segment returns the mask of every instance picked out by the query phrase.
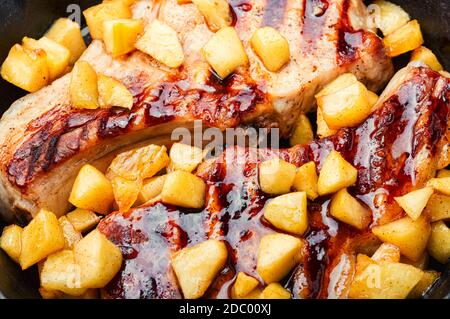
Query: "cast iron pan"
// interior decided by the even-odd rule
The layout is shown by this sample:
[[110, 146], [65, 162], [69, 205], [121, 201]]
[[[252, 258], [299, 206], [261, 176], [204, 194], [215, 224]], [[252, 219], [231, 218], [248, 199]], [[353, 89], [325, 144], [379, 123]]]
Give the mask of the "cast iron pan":
[[[13, 44], [21, 42], [22, 37], [26, 35], [35, 38], [41, 37], [54, 20], [63, 16], [68, 16], [67, 9], [70, 4], [79, 4], [83, 9], [101, 1], [89, 0], [80, 1], [68, 0], [0, 0], [0, 62], [4, 60]], [[426, 40], [426, 45], [436, 53], [442, 63], [450, 70], [450, 0], [390, 0], [400, 5], [414, 18], [419, 20]], [[38, 287], [38, 277], [35, 269], [23, 272], [0, 250], [0, 298], [39, 298]], [[12, 103], [27, 93], [0, 79], [0, 114], [6, 111]], [[443, 298], [450, 299], [450, 267], [448, 263], [445, 269], [439, 269], [444, 272], [440, 279], [429, 292], [425, 298]], [[0, 223], [0, 229], [4, 226]]]

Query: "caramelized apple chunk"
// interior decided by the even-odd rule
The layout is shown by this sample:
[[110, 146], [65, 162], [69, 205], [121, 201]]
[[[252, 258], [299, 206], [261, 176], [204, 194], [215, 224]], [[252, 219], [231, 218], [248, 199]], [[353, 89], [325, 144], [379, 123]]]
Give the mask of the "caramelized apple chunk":
[[232, 288], [231, 293], [233, 299], [241, 299], [248, 295], [251, 292], [259, 285], [259, 281], [257, 279], [242, 272], [239, 272], [236, 278], [236, 280]]
[[395, 57], [402, 54], [415, 49], [421, 46], [424, 42], [420, 26], [417, 20], [412, 20], [403, 26], [387, 36], [382, 40], [386, 48], [388, 53], [391, 57]]
[[144, 25], [142, 20], [132, 19], [117, 19], [113, 20], [104, 21], [103, 26], [103, 38], [105, 45], [106, 49], [112, 56], [116, 58], [122, 56], [135, 50], [135, 44], [137, 40], [139, 35], [143, 33], [144, 29]]
[[101, 74], [98, 77], [98, 83], [99, 103], [100, 107], [104, 108], [117, 107], [121, 107], [129, 109], [133, 108], [134, 99], [132, 94], [127, 88], [127, 87], [115, 79]]
[[188, 172], [178, 170], [168, 174], [162, 190], [161, 197], [163, 202], [169, 204], [187, 208], [199, 209], [203, 207], [205, 202], [206, 184], [202, 179]]
[[296, 171], [296, 167], [292, 164], [287, 162], [280, 159], [271, 159], [273, 160], [266, 161], [260, 164], [259, 171], [259, 180], [262, 191], [269, 194], [275, 194], [275, 195], [288, 193], [292, 187], [295, 177]]
[[426, 187], [421, 189], [413, 191], [407, 194], [400, 197], [395, 197], [396, 202], [398, 203], [413, 220], [417, 220], [426, 206], [430, 198], [433, 193], [433, 187]]
[[204, 17], [208, 26], [214, 32], [231, 25], [233, 21], [233, 19], [228, 1], [224, 0], [192, 0]]
[[84, 233], [90, 230], [98, 224], [101, 218], [92, 211], [78, 208], [73, 211], [68, 213], [66, 216], [67, 218], [73, 226], [75, 230], [81, 233]]
[[431, 235], [428, 244], [428, 251], [430, 255], [441, 263], [444, 264], [448, 262], [450, 257], [450, 228], [442, 221], [438, 221], [440, 222], [433, 223], [431, 227]]
[[294, 180], [293, 187], [298, 191], [302, 191], [306, 192], [307, 197], [311, 200], [315, 200], [318, 196], [318, 176], [316, 170], [316, 164], [312, 161], [303, 165], [298, 169]]
[[75, 64], [71, 74], [71, 79], [69, 88], [70, 98], [72, 105], [77, 108], [88, 109], [97, 109], [99, 106], [98, 98], [99, 98], [97, 73], [88, 62], [80, 61]]
[[355, 198], [349, 194], [346, 188], [339, 191], [333, 196], [330, 207], [330, 214], [334, 217], [340, 221], [350, 225], [360, 230], [364, 229], [368, 226], [371, 221], [371, 212], [365, 207]]
[[199, 148], [180, 143], [174, 143], [171, 148], [169, 155], [171, 160], [171, 168], [174, 170], [181, 170], [185, 171], [190, 172], [194, 171], [197, 167], [203, 160], [203, 150]]
[[129, 7], [129, 6], [121, 1], [112, 1], [108, 2], [105, 2], [95, 6], [89, 8], [83, 11], [92, 39], [103, 39], [103, 24], [105, 21], [117, 19], [129, 19], [133, 16]]
[[290, 139], [290, 144], [291, 146], [300, 145], [306, 144], [313, 140], [314, 136], [314, 135], [311, 124], [308, 118], [305, 114], [301, 113], [296, 123], [295, 129]]
[[4, 250], [8, 255], [13, 260], [18, 263], [21, 252], [21, 248], [22, 234], [23, 229], [19, 226], [15, 225], [11, 225], [4, 228], [2, 235], [0, 239], [0, 248]]
[[251, 39], [250, 42], [253, 49], [268, 70], [272, 72], [278, 72], [283, 66], [289, 62], [290, 56], [289, 44], [285, 37], [284, 37], [275, 29], [271, 27], [263, 27], [256, 30]]
[[377, 26], [382, 32], [384, 36], [386, 36], [395, 31], [410, 21], [410, 18], [407, 12], [406, 12], [399, 6], [392, 3], [388, 1], [380, 0], [382, 1], [375, 1], [373, 5], [376, 5], [378, 10], [376, 11], [375, 22]]
[[434, 53], [429, 49], [423, 46], [421, 46], [413, 51], [411, 58], [411, 61], [420, 61], [426, 64], [432, 69], [435, 71], [440, 71], [444, 70], [442, 65], [439, 61]]

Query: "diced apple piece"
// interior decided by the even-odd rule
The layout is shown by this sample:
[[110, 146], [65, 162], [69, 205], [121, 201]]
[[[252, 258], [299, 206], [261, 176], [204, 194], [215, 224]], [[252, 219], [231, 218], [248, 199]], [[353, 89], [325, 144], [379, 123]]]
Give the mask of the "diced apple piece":
[[121, 107], [129, 109], [133, 108], [134, 99], [132, 94], [127, 88], [127, 87], [118, 81], [110, 77], [100, 74], [98, 77], [98, 83], [99, 101], [100, 107], [105, 108], [114, 107]]
[[75, 264], [74, 254], [72, 250], [64, 250], [49, 256], [43, 264], [43, 266], [40, 275], [41, 286], [47, 290], [56, 290], [74, 296], [80, 296], [86, 292], [86, 288], [81, 288], [81, 274], [80, 267]]
[[49, 71], [47, 63], [47, 56], [44, 50], [28, 50], [16, 43], [11, 49], [1, 68], [1, 75], [3, 79], [29, 92], [35, 92], [48, 84], [49, 78]]
[[169, 155], [171, 160], [172, 170], [181, 170], [185, 171], [190, 172], [194, 171], [197, 167], [203, 160], [203, 150], [197, 147], [193, 147], [186, 144], [178, 143], [173, 144]]
[[196, 5], [198, 9], [204, 17], [210, 29], [215, 32], [223, 28], [231, 25], [233, 21], [229, 3], [225, 0], [191, 0]]
[[38, 50], [40, 49], [46, 52], [47, 59], [47, 63], [49, 71], [50, 81], [51, 81], [61, 76], [69, 65], [70, 57], [70, 51], [66, 48], [50, 38], [44, 37], [38, 40], [33, 39], [27, 37], [23, 38], [23, 46], [30, 50]]
[[259, 180], [262, 191], [268, 194], [273, 194], [275, 195], [289, 193], [292, 186], [295, 178], [296, 172], [296, 166], [283, 160], [277, 158], [267, 161], [261, 163], [259, 169]]
[[242, 272], [239, 272], [236, 278], [236, 280], [232, 288], [231, 293], [233, 299], [241, 299], [245, 297], [251, 292], [259, 285], [259, 281], [253, 277], [246, 274]]
[[93, 212], [88, 210], [78, 208], [73, 211], [67, 214], [66, 216], [75, 229], [75, 230], [79, 232], [84, 233], [90, 230], [98, 224], [101, 218]]
[[184, 60], [184, 53], [176, 31], [168, 25], [155, 19], [147, 28], [144, 34], [136, 43], [136, 48], [141, 51], [149, 55], [160, 62], [171, 68], [177, 68], [183, 64]]
[[364, 270], [370, 265], [372, 264], [376, 264], [378, 263], [371, 258], [364, 254], [358, 254], [357, 256], [356, 267], [355, 278], [365, 271]]
[[99, 106], [98, 97], [99, 99], [97, 76], [96, 72], [88, 62], [82, 61], [78, 61], [75, 65], [72, 71], [71, 76], [71, 80], [69, 89], [71, 102], [73, 106], [77, 108], [92, 109], [97, 109]]
[[21, 252], [21, 248], [22, 234], [23, 229], [19, 226], [15, 225], [11, 225], [4, 228], [2, 235], [0, 239], [0, 248], [4, 250], [8, 255], [13, 260], [18, 263]]
[[297, 265], [301, 258], [301, 252], [303, 244], [301, 240], [295, 237], [284, 234], [278, 233], [264, 236], [261, 240], [258, 252], [257, 271], [263, 280], [268, 284], [279, 281], [282, 279]]
[[272, 72], [278, 72], [283, 66], [289, 62], [290, 56], [289, 44], [285, 37], [284, 37], [275, 29], [271, 27], [262, 27], [255, 31], [250, 41], [253, 49], [268, 70]]
[[108, 213], [114, 200], [114, 193], [110, 181], [106, 178], [104, 174], [91, 165], [84, 165], [81, 169], [75, 181], [68, 201], [78, 208], [80, 208], [104, 214]]
[[320, 138], [324, 138], [335, 134], [337, 131], [330, 128], [325, 121], [323, 117], [323, 113], [321, 109], [319, 107], [317, 110], [317, 123], [316, 121], [317, 127], [317, 134]]
[[430, 217], [430, 221], [433, 222], [441, 220], [450, 220], [450, 196], [443, 195], [437, 194], [433, 194], [430, 198], [425, 209], [425, 213]]
[[425, 250], [431, 231], [431, 226], [424, 216], [421, 216], [420, 218], [414, 221], [409, 217], [405, 217], [387, 224], [372, 228], [372, 231], [381, 241], [392, 244], [398, 247], [403, 255], [416, 262], [421, 257]]
[[264, 218], [277, 228], [290, 233], [298, 235], [303, 235], [308, 227], [307, 197], [305, 192], [296, 192], [279, 196], [271, 200], [264, 208]]
[[400, 250], [397, 246], [391, 244], [383, 243], [376, 251], [372, 257], [370, 258], [376, 262], [380, 263], [384, 262], [399, 263], [401, 255]]
[[429, 186], [433, 187], [436, 191], [445, 195], [450, 196], [450, 177], [445, 177], [441, 178], [434, 178], [428, 181], [427, 186]]
[[142, 204], [147, 202], [153, 199], [157, 196], [161, 194], [167, 177], [167, 175], [161, 175], [163, 176], [158, 176], [145, 180], [138, 198], [138, 203]]
[[204, 207], [205, 200], [206, 184], [202, 179], [188, 172], [178, 170], [168, 174], [161, 193], [162, 201], [167, 204], [170, 204], [182, 207], [198, 209]]
[[316, 170], [316, 164], [312, 161], [303, 165], [298, 169], [294, 180], [293, 187], [298, 191], [302, 191], [306, 192], [307, 197], [311, 200], [315, 200], [318, 196], [318, 176]]
[[358, 229], [363, 230], [368, 226], [372, 219], [372, 215], [370, 210], [365, 207], [355, 198], [349, 194], [346, 188], [344, 188], [337, 192], [333, 197], [331, 203], [330, 210], [330, 214], [334, 217], [340, 221], [350, 225]]
[[421, 270], [409, 265], [398, 263], [383, 263], [381, 264], [371, 264], [366, 267], [364, 271], [355, 278], [351, 285], [349, 294], [349, 298], [356, 299], [405, 299], [422, 277], [423, 273]]
[[443, 66], [442, 65], [439, 61], [434, 53], [429, 49], [423, 46], [421, 46], [413, 51], [411, 58], [411, 61], [420, 61], [428, 65], [433, 70], [438, 72], [443, 70]]
[[426, 187], [421, 189], [413, 191], [407, 194], [400, 197], [395, 197], [396, 202], [398, 203], [413, 220], [417, 220], [426, 206], [430, 198], [434, 191], [432, 187]]
[[170, 159], [167, 153], [167, 149], [165, 146], [153, 145], [144, 146], [144, 147], [132, 149], [132, 150], [121, 153], [113, 160], [108, 169], [107, 176], [112, 179], [115, 176], [119, 176], [129, 180], [142, 180], [153, 177], [155, 175], [169, 164]]
[[82, 239], [82, 236], [80, 232], [76, 230], [72, 224], [68, 219], [66, 216], [63, 216], [59, 218], [59, 222], [64, 234], [65, 244], [64, 249], [72, 249], [76, 243]]
[[204, 57], [220, 78], [224, 79], [239, 67], [244, 66], [248, 64], [248, 58], [241, 41], [236, 31], [233, 27], [226, 27], [215, 33], [202, 50]]
[[450, 170], [444, 169], [440, 169], [442, 170], [439, 170], [437, 174], [437, 178], [450, 177]]
[[450, 256], [450, 230], [443, 221], [438, 221], [440, 222], [433, 223], [431, 227], [431, 235], [429, 240], [427, 249], [430, 255], [442, 264], [446, 264], [449, 260]]
[[142, 20], [132, 19], [116, 19], [114, 20], [104, 21], [103, 26], [103, 38], [105, 45], [107, 51], [114, 57], [118, 57], [126, 54], [131, 52], [135, 50], [135, 44], [137, 40], [139, 35], [143, 33], [144, 29], [144, 25]]
[[111, 242], [98, 230], [94, 230], [76, 244], [74, 248], [74, 256], [76, 264], [79, 265], [81, 272], [81, 288], [103, 288], [111, 281], [121, 268], [122, 262], [122, 254], [119, 248], [117, 247]]
[[120, 212], [127, 212], [134, 204], [138, 198], [140, 192], [142, 188], [142, 180], [129, 180], [119, 176], [116, 176], [111, 179], [111, 183], [113, 190], [115, 200], [118, 206]]
[[338, 129], [344, 127], [351, 127], [356, 126], [365, 120], [371, 113], [372, 106], [369, 102], [368, 91], [366, 87], [351, 73], [347, 73], [340, 76], [330, 83], [321, 91], [316, 95], [317, 105], [321, 109], [323, 118], [327, 124], [331, 129]]
[[43, 209], [38, 213], [34, 218], [23, 230], [22, 234], [21, 251], [19, 260], [22, 268], [24, 270], [28, 268], [52, 254], [64, 248], [64, 244], [65, 244], [63, 231], [59, 223], [57, 218], [53, 213]]
[[286, 289], [278, 283], [271, 283], [261, 292], [260, 297], [260, 299], [291, 299], [291, 293]]
[[196, 299], [202, 297], [212, 282], [225, 265], [228, 255], [226, 246], [223, 242], [211, 239], [191, 247], [183, 249], [174, 255], [171, 262], [172, 266], [182, 290], [183, 294], [186, 299]]
[[420, 27], [420, 26], [417, 20], [412, 20], [402, 27], [398, 29], [384, 38], [383, 42], [387, 50], [388, 56], [395, 57], [407, 52], [415, 49], [421, 46], [424, 42]]
[[51, 28], [47, 32], [45, 36], [48, 38], [53, 40], [67, 48], [70, 52], [70, 56], [69, 63], [74, 64], [78, 60], [81, 55], [86, 49], [86, 45], [84, 41], [83, 37], [81, 33], [80, 26], [75, 22], [69, 19], [65, 18], [60, 18], [54, 22]]
[[418, 299], [422, 297], [428, 290], [439, 277], [441, 275], [437, 272], [435, 271], [430, 270], [432, 271], [424, 271], [421, 279], [420, 280], [408, 295], [408, 298], [414, 299]]
[[399, 6], [387, 1], [375, 1], [373, 5], [376, 5], [378, 9], [377, 13], [375, 17], [375, 22], [377, 26], [382, 32], [384, 36], [386, 36], [391, 33], [403, 26], [410, 21], [410, 18], [407, 12], [406, 12]]
[[296, 124], [294, 132], [291, 138], [290, 139], [290, 145], [292, 146], [299, 145], [303, 145], [308, 143], [313, 140], [314, 136], [314, 135], [311, 124], [308, 118], [305, 114], [301, 113], [299, 117]]
[[318, 192], [320, 196], [334, 193], [344, 188], [351, 186], [356, 183], [358, 174], [356, 169], [340, 155], [340, 153], [336, 151], [332, 151], [327, 157], [324, 162], [321, 170], [319, 175], [318, 184]]
[[117, 19], [129, 19], [132, 17], [132, 13], [128, 5], [120, 1], [111, 1], [94, 6], [87, 9], [83, 11], [92, 39], [103, 39], [103, 24], [105, 21]]
[[368, 98], [372, 113], [374, 110], [374, 105], [375, 107], [378, 101], [379, 97], [376, 93], [375, 93], [371, 91], [368, 90]]

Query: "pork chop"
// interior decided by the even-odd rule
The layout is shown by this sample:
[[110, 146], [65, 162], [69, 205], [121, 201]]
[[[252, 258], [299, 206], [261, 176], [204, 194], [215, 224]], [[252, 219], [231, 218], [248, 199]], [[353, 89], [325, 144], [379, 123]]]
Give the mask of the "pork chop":
[[[106, 53], [102, 42], [95, 40], [87, 49], [81, 59], [89, 62], [99, 72], [113, 77], [124, 83], [134, 95], [134, 105], [131, 110], [117, 109], [80, 110], [71, 106], [68, 93], [70, 74], [58, 79], [49, 86], [14, 103], [0, 121], [0, 209], [5, 219], [10, 220], [15, 215], [24, 215], [29, 218], [43, 206], [61, 216], [70, 209], [67, 199], [75, 177], [82, 164], [90, 163], [101, 168], [121, 149], [143, 141], [156, 142], [178, 127], [191, 127], [196, 118], [206, 125], [222, 129], [246, 125], [269, 128], [278, 127], [284, 136], [288, 137], [300, 111], [305, 112], [314, 107], [314, 95], [323, 85], [345, 72], [352, 72], [372, 90], [380, 90], [394, 72], [391, 61], [386, 54], [381, 39], [372, 31], [371, 20], [364, 4], [359, 0], [252, 0], [248, 2], [230, 1], [236, 18], [235, 26], [243, 42], [250, 61], [250, 68], [242, 68], [223, 81], [217, 79], [199, 51], [213, 34], [205, 23], [202, 16], [193, 3], [179, 5], [177, 0], [139, 1], [133, 6], [134, 18], [144, 18], [147, 24], [156, 17], [177, 30], [186, 58], [182, 68], [169, 69], [143, 53], [135, 52], [122, 58], [114, 59]], [[256, 28], [268, 25], [275, 27], [289, 40], [292, 61], [277, 73], [268, 72], [250, 48], [249, 40]]]
[[[331, 150], [336, 150], [359, 171], [357, 182], [349, 191], [371, 209], [373, 218], [369, 228], [396, 220], [405, 215], [394, 199], [420, 187], [441, 168], [449, 164], [449, 150], [450, 80], [425, 67], [408, 67], [398, 73], [386, 90], [375, 111], [366, 121], [357, 127], [340, 129], [334, 136], [284, 150], [228, 148], [217, 160], [205, 162], [196, 173], [207, 182], [206, 208], [201, 212], [186, 211], [158, 202], [134, 209], [126, 213], [112, 213], [99, 224], [99, 229], [122, 250], [124, 258], [122, 270], [104, 290], [103, 296], [107, 298], [178, 298], [183, 297], [169, 263], [171, 254], [182, 248], [196, 244], [208, 238], [213, 238], [226, 241], [231, 257], [228, 264], [207, 293], [206, 298], [229, 298], [228, 290], [237, 272], [242, 271], [262, 281], [255, 269], [258, 248], [261, 236], [275, 231], [262, 217], [264, 206], [269, 197], [261, 191], [258, 181], [258, 163], [271, 158], [279, 157], [298, 166], [314, 160], [319, 171], [324, 160]], [[328, 216], [330, 197], [322, 197], [308, 205], [309, 230], [304, 236], [306, 244], [303, 260], [286, 285], [296, 298], [345, 298], [355, 270], [356, 253], [379, 243], [369, 229], [359, 231]]]

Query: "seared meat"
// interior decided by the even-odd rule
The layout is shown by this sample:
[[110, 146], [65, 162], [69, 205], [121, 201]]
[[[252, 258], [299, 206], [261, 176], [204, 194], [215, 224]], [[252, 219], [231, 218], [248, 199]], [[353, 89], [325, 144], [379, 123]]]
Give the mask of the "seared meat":
[[[171, 269], [169, 258], [171, 253], [209, 238], [221, 239], [227, 241], [231, 258], [227, 267], [212, 286], [206, 297], [228, 297], [228, 289], [237, 271], [243, 271], [260, 279], [256, 271], [256, 256], [261, 236], [275, 231], [262, 219], [262, 210], [268, 197], [260, 191], [258, 180], [258, 163], [277, 156], [298, 166], [314, 160], [319, 170], [324, 160], [331, 150], [338, 150], [358, 171], [357, 184], [348, 190], [372, 210], [373, 216], [372, 226], [386, 223], [401, 218], [404, 214], [394, 199], [422, 186], [430, 176], [434, 176], [436, 170], [449, 164], [449, 150], [450, 80], [427, 68], [408, 67], [398, 73], [387, 89], [373, 114], [358, 127], [341, 129], [336, 135], [304, 145], [285, 150], [276, 150], [229, 148], [213, 162], [206, 161], [196, 173], [208, 183], [206, 208], [200, 213], [179, 210], [159, 202], [135, 209], [125, 214], [117, 213], [111, 214], [100, 223], [99, 228], [105, 235], [122, 249], [125, 261], [122, 270], [103, 292], [106, 298], [177, 298], [181, 296]], [[304, 237], [307, 243], [303, 261], [298, 267], [287, 285], [295, 296], [301, 298], [328, 298], [345, 297], [348, 292], [349, 283], [354, 274], [356, 253], [363, 247], [367, 249], [378, 242], [369, 230], [359, 231], [327, 216], [330, 198], [321, 198], [308, 206], [310, 227]]]
[[[1, 211], [6, 219], [21, 213], [36, 213], [39, 207], [45, 207], [60, 215], [70, 209], [67, 199], [75, 176], [82, 165], [89, 162], [101, 168], [121, 149], [143, 141], [156, 142], [177, 127], [184, 126], [191, 128], [195, 118], [201, 120], [204, 124], [222, 129], [250, 124], [262, 127], [280, 127], [282, 134], [288, 136], [300, 111], [306, 111], [314, 106], [314, 94], [325, 84], [343, 72], [353, 72], [373, 90], [379, 90], [391, 76], [393, 68], [380, 39], [371, 31], [371, 23], [366, 9], [361, 0], [252, 0], [245, 3], [230, 1], [236, 16], [236, 28], [243, 42], [250, 61], [249, 69], [242, 69], [223, 81], [217, 80], [199, 51], [212, 35], [194, 4], [179, 5], [176, 0], [138, 1], [133, 8], [134, 16], [148, 22], [156, 17], [174, 28], [182, 43], [186, 58], [184, 65], [178, 70], [168, 68], [142, 53], [136, 52], [120, 59], [112, 59], [105, 51], [102, 42], [94, 41], [81, 58], [92, 64], [97, 71], [121, 80], [134, 93], [135, 101], [131, 111], [120, 109], [80, 110], [72, 107], [68, 96], [69, 74], [51, 85], [14, 103], [0, 121], [0, 180]], [[256, 28], [267, 25], [275, 26], [289, 41], [292, 61], [278, 73], [268, 72], [250, 48], [249, 39]]]

